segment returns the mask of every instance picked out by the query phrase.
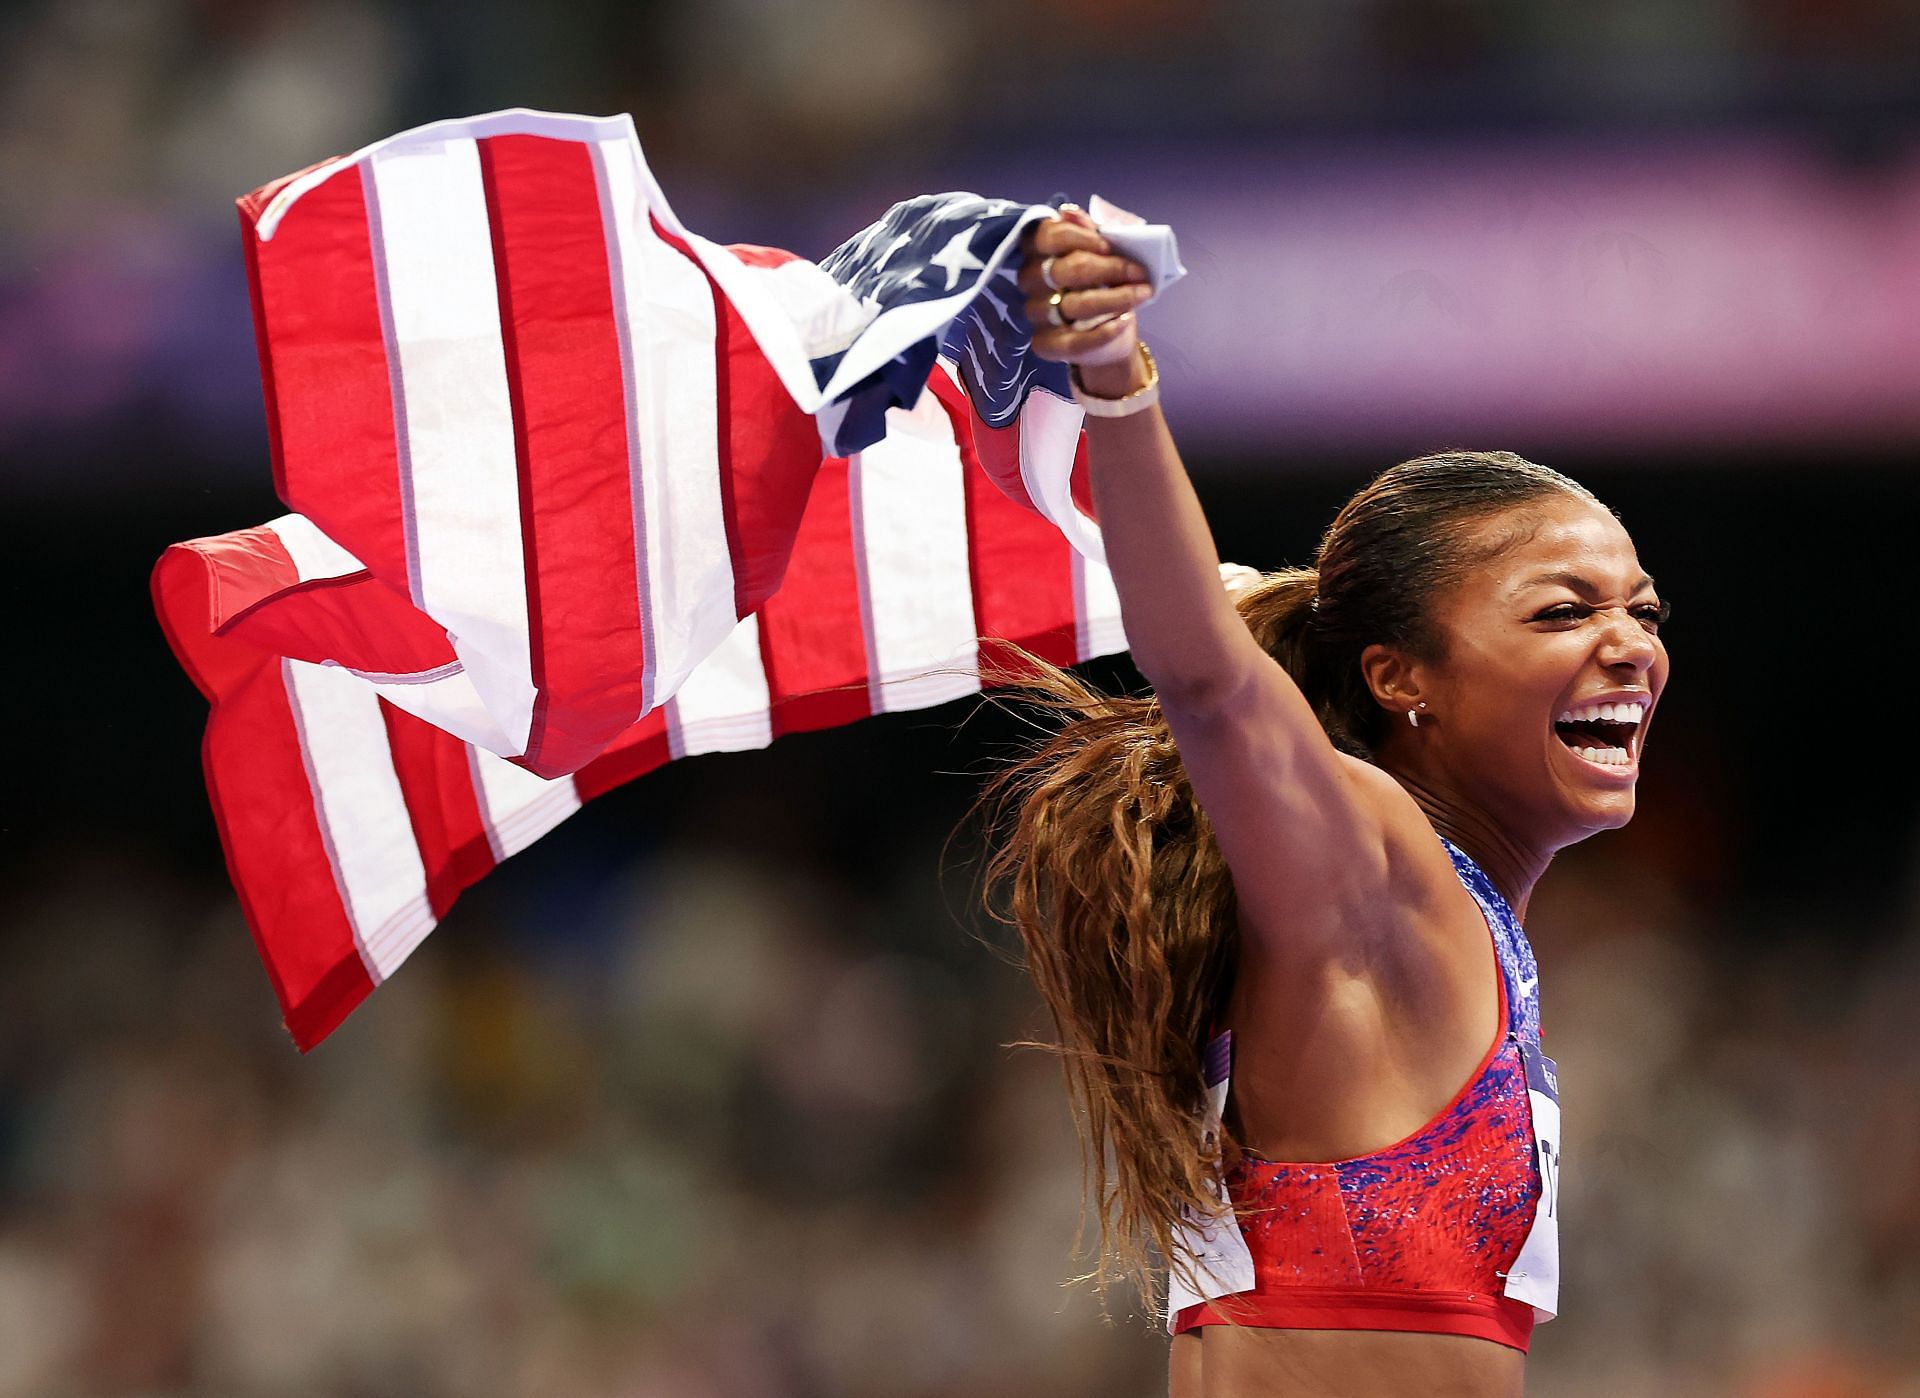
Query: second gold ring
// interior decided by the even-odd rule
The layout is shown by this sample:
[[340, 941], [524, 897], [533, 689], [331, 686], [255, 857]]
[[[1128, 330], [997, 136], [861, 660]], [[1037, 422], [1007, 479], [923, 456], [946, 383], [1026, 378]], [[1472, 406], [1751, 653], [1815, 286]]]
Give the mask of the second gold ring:
[[1062, 310], [1064, 291], [1054, 291], [1047, 300], [1047, 321], [1053, 326], [1060, 328], [1072, 328], [1073, 323], [1065, 316]]

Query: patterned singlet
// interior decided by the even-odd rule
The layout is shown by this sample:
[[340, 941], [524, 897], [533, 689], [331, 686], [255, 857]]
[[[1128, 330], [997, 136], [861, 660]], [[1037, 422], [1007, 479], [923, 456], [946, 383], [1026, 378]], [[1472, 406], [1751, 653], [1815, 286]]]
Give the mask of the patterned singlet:
[[[1242, 1213], [1237, 1265], [1253, 1285], [1221, 1285], [1214, 1300], [1182, 1306], [1169, 1316], [1174, 1333], [1233, 1320], [1253, 1327], [1414, 1331], [1472, 1336], [1527, 1350], [1538, 1305], [1544, 1318], [1556, 1304], [1557, 1263], [1551, 1190], [1542, 1211], [1544, 1162], [1549, 1185], [1557, 1186], [1558, 1126], [1552, 1063], [1541, 1057], [1536, 963], [1522, 927], [1501, 894], [1466, 853], [1442, 839], [1459, 877], [1486, 917], [1497, 956], [1501, 1028], [1473, 1077], [1427, 1126], [1395, 1145], [1367, 1155], [1329, 1163], [1280, 1163], [1246, 1153], [1226, 1179], [1227, 1194]], [[1216, 1076], [1225, 1079], [1231, 1039], [1223, 1035], [1215, 1042]], [[1524, 1245], [1534, 1278], [1515, 1265]]]

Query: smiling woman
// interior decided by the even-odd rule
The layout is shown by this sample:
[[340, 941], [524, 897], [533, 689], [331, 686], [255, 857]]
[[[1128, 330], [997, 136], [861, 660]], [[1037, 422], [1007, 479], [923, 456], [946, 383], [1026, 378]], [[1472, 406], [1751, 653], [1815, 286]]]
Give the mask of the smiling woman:
[[1165, 1263], [1174, 1398], [1295, 1392], [1341, 1395], [1520, 1393], [1533, 1325], [1558, 1307], [1559, 1106], [1554, 1064], [1541, 1053], [1537, 966], [1522, 925], [1533, 887], [1558, 849], [1629, 820], [1647, 727], [1667, 678], [1661, 603], [1620, 522], [1574, 480], [1508, 452], [1445, 452], [1395, 465], [1354, 495], [1326, 532], [1313, 567], [1265, 575], [1226, 599], [1211, 535], [1157, 406], [1158, 372], [1135, 338], [1138, 272], [1073, 210], [1037, 227], [1022, 279], [1040, 353], [1075, 364], [1074, 389], [1088, 410], [1093, 492], [1135, 662], [1154, 685], [1151, 697], [1108, 697], [1045, 665], [1029, 691], [1067, 722], [988, 789], [1002, 836], [988, 871], [989, 899], [1022, 934], [1029, 968], [1053, 1015], [1094, 1178], [1102, 1282], [1126, 1277], [1153, 1291], [1155, 1259]]
[[1496, 883], [1518, 891], [1518, 908], [1555, 850], [1630, 819], [1641, 752], [1667, 667], [1659, 630], [1669, 610], [1640, 566], [1625, 527], [1585, 490], [1557, 474], [1496, 452], [1479, 468], [1550, 482], [1546, 492], [1458, 532], [1484, 560], [1445, 588], [1425, 591], [1441, 656], [1419, 668], [1431, 702], [1444, 715], [1432, 742], [1401, 745], [1386, 763], [1411, 791], [1427, 790], [1443, 809], [1462, 806], [1488, 828], [1475, 837], [1502, 847], [1487, 854]]

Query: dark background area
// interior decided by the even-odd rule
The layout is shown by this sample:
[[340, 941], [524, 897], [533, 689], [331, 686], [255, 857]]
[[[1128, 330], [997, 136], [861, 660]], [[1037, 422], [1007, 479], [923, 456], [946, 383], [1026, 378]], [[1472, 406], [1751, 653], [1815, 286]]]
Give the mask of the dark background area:
[[[1912, 658], [1902, 637], [1920, 492], [1910, 462], [1897, 458], [1584, 460], [1557, 453], [1547, 459], [1597, 492], [1623, 519], [1677, 615], [1668, 632], [1677, 683], [1662, 706], [1639, 817], [1618, 839], [1712, 897], [1812, 910], [1837, 891], [1863, 918], [1834, 930], [1839, 948], [1871, 935], [1907, 894], [1918, 793], [1893, 775], [1898, 754], [1869, 752], [1868, 716], [1882, 709], [1898, 724], [1899, 682]], [[13, 648], [22, 672], [51, 682], [11, 688], [10, 730], [44, 739], [21, 745], [15, 800], [32, 792], [31, 813], [9, 818], [4, 858], [20, 873], [76, 832], [207, 868], [218, 848], [200, 798], [196, 741], [205, 705], [173, 664], [145, 599], [145, 574], [166, 544], [277, 512], [269, 490], [204, 489], [167, 500], [37, 502], [10, 558], [20, 580], [62, 580], [55, 603], [21, 608]], [[677, 807], [669, 783], [706, 787], [724, 767], [751, 788], [762, 770], [833, 771], [831, 827], [861, 846], [896, 823], [867, 815], [869, 800], [903, 801], [932, 755], [917, 731], [950, 732], [971, 701], [930, 714], [883, 719], [853, 733], [807, 736], [785, 746], [820, 750], [817, 756], [712, 757], [653, 777], [620, 828], [652, 809]], [[1223, 557], [1271, 568], [1309, 559], [1323, 525], [1383, 458], [1335, 463], [1281, 459], [1259, 462], [1198, 460], [1194, 466]], [[991, 709], [948, 738], [948, 759], [978, 764], [1016, 728]], [[166, 467], [142, 458], [156, 477], [225, 474], [202, 460]], [[1125, 662], [1107, 662], [1118, 683], [1140, 683]], [[1407, 444], [1404, 455], [1456, 443]]]

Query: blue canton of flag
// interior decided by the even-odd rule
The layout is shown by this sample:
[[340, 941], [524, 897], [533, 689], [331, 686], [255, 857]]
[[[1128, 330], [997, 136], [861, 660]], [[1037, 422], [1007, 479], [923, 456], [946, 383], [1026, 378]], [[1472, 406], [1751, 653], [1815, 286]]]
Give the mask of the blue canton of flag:
[[[859, 338], [875, 333], [881, 321], [901, 315], [930, 320], [928, 333], [857, 382], [839, 398], [842, 413], [828, 446], [835, 455], [848, 455], [884, 438], [887, 409], [916, 404], [939, 353], [957, 360], [976, 413], [996, 428], [1014, 421], [1036, 384], [1069, 398], [1067, 367], [1032, 355], [1031, 332], [1017, 284], [1019, 235], [1028, 223], [1052, 214], [1048, 208], [951, 192], [906, 200], [827, 256], [820, 265], [874, 313]], [[851, 347], [811, 362], [817, 381], [824, 390]]]

